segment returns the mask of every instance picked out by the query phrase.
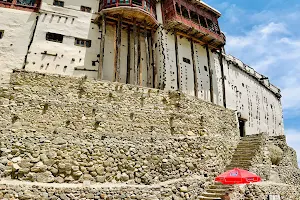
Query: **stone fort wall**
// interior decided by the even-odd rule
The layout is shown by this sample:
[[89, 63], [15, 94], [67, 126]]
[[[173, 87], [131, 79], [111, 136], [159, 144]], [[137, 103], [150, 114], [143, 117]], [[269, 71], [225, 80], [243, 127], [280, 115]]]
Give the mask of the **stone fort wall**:
[[[1, 176], [6, 183], [1, 190], [4, 195], [12, 186], [8, 186], [11, 180], [19, 181], [25, 185], [21, 191], [27, 188], [25, 181], [53, 184], [87, 184], [92, 184], [106, 195], [125, 195], [141, 194], [150, 196], [154, 194], [159, 198], [163, 195], [170, 196], [182, 196], [187, 199], [194, 199], [202, 193], [205, 186], [211, 182], [215, 176], [224, 171], [225, 166], [229, 164], [231, 157], [239, 139], [236, 116], [235, 112], [210, 103], [174, 92], [168, 92], [117, 83], [93, 81], [85, 79], [16, 71], [12, 73], [10, 85], [1, 89], [0, 96], [0, 117], [1, 137], [0, 172]], [[104, 190], [102, 186], [112, 185]], [[58, 189], [55, 191], [66, 191]], [[37, 196], [41, 197], [38, 191]]]

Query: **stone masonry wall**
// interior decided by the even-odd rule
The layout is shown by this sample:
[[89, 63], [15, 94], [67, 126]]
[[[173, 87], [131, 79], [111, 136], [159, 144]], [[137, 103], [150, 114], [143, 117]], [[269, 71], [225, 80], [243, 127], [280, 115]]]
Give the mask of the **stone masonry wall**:
[[[185, 192], [182, 196], [190, 200], [193, 195], [200, 195], [206, 185], [217, 175], [222, 172], [230, 160], [239, 138], [235, 113], [230, 110], [187, 96], [174, 92], [168, 92], [117, 83], [91, 81], [84, 78], [75, 78], [17, 71], [12, 74], [10, 86], [2, 88], [0, 92], [0, 129], [1, 133], [0, 146], [0, 175], [5, 179], [51, 183], [71, 183], [78, 184], [88, 182], [97, 184], [104, 183], [138, 185], [151, 185], [166, 183], [166, 188], [180, 192], [181, 188]], [[190, 178], [195, 176], [199, 178], [186, 181], [182, 178]], [[171, 191], [169, 195], [177, 195]], [[170, 180], [173, 184], [169, 185]]]

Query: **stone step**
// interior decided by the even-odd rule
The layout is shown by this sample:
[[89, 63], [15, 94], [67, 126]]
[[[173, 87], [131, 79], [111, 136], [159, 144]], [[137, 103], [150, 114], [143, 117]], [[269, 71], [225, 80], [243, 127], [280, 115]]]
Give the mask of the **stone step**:
[[238, 148], [240, 149], [236, 149], [235, 153], [245, 153], [252, 154], [258, 151], [257, 149], [250, 149], [244, 148], [246, 149]]
[[224, 193], [210, 193], [206, 192], [201, 195], [205, 197], [206, 197], [221, 198], [223, 194], [224, 196]]
[[252, 157], [233, 157], [232, 162], [234, 161], [243, 162], [251, 162], [252, 161]]
[[201, 196], [200, 195], [199, 200], [221, 200], [221, 198], [207, 197]]
[[246, 149], [244, 148], [251, 149], [256, 149], [260, 147], [262, 145], [250, 144], [240, 144], [242, 145], [238, 145], [236, 149]]
[[209, 186], [208, 190], [209, 189], [224, 189], [228, 190], [232, 188], [232, 186], [228, 185], [224, 185], [220, 183], [221, 184], [216, 185], [218, 184], [216, 184]]
[[250, 149], [259, 149], [261, 145], [251, 144], [241, 144], [243, 145], [238, 145], [236, 149], [247, 149], [245, 148]]
[[254, 145], [248, 144], [250, 145], [243, 145], [237, 146], [236, 150], [237, 149], [246, 149], [250, 150], [259, 149], [261, 145]]
[[228, 191], [230, 189], [228, 188], [219, 188], [215, 189], [207, 189], [206, 192], [211, 193], [224, 193]]
[[248, 143], [254, 143], [261, 144], [262, 140], [258, 140], [254, 139], [255, 140], [243, 140], [239, 141], [239, 144]]
[[235, 168], [237, 168], [245, 170], [249, 170], [250, 166], [231, 166], [227, 168], [226, 167], [226, 171], [231, 170]]

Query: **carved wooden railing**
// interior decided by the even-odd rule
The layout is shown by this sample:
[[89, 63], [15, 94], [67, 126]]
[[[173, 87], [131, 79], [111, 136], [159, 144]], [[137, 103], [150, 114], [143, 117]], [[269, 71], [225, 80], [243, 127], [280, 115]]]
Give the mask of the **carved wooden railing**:
[[100, 10], [108, 8], [124, 6], [134, 7], [139, 8], [147, 12], [153, 17], [156, 19], [156, 4], [154, 0], [103, 0], [103, 1], [100, 5], [99, 11]]

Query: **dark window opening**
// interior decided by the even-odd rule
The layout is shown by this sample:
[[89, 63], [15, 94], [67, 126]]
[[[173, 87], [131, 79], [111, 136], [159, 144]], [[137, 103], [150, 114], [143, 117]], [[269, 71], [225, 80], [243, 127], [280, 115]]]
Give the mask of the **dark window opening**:
[[34, 5], [36, 1], [37, 0], [17, 0], [17, 4], [22, 5], [30, 6], [34, 6]]
[[0, 30], [0, 39], [2, 39], [4, 34], [4, 30]]
[[142, 6], [142, 0], [132, 0], [132, 3], [136, 5]]
[[216, 23], [214, 23], [214, 28], [216, 33], [217, 32], [219, 35], [220, 33], [220, 29], [218, 24]]
[[243, 119], [239, 119], [239, 125], [240, 137], [245, 137], [246, 136], [245, 131], [245, 121]]
[[182, 16], [188, 19], [190, 18], [189, 15], [189, 14], [188, 10], [184, 7], [182, 6], [181, 8], [182, 12]]
[[91, 8], [89, 7], [83, 6], [82, 5], [80, 10], [82, 10], [80, 11], [91, 13]]
[[191, 18], [191, 19], [194, 23], [199, 24], [198, 15], [196, 12], [192, 11], [190, 12]]
[[177, 2], [175, 6], [176, 7], [176, 11], [178, 15], [181, 15], [180, 7]]
[[63, 38], [64, 36], [60, 34], [52, 33], [48, 32], [46, 35], [46, 40], [54, 42], [58, 42], [61, 43], [63, 42]]
[[208, 71], [208, 70], [207, 66], [204, 66], [204, 70], [207, 71]]
[[64, 1], [54, 0], [53, 5], [57, 6], [64, 7]]
[[208, 28], [210, 31], [215, 32], [215, 28], [213, 22], [209, 19], [207, 19]]
[[75, 44], [76, 46], [87, 47], [91, 47], [91, 40], [87, 40], [83, 39], [75, 38]]
[[191, 64], [191, 63], [190, 59], [183, 57], [183, 62], [190, 64]]
[[206, 22], [204, 17], [203, 16], [199, 16], [200, 20], [200, 25], [203, 27], [207, 28]]

